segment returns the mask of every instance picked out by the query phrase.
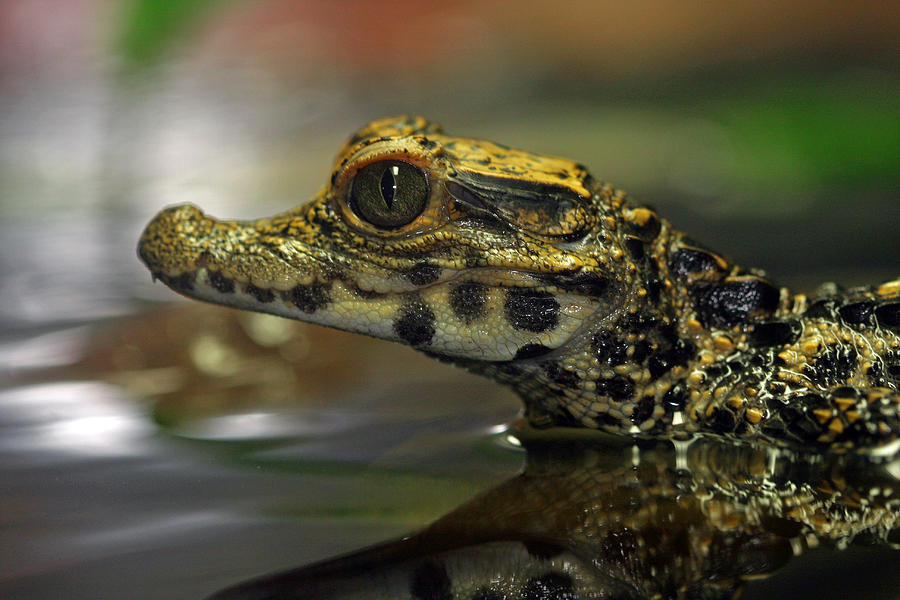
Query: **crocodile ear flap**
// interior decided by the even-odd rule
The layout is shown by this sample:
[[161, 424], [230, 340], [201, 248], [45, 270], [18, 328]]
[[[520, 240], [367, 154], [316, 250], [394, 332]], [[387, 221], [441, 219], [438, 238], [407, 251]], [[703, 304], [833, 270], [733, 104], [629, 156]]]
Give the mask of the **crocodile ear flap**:
[[462, 188], [466, 191], [465, 200], [480, 204], [479, 208], [487, 210], [496, 216], [518, 228], [543, 237], [563, 238], [559, 241], [572, 242], [581, 239], [594, 224], [595, 216], [589, 209], [590, 200], [569, 187], [562, 184], [541, 182], [525, 179], [500, 177], [471, 172], [464, 173], [460, 172], [457, 177], [456, 186], [447, 186], [450, 190]]

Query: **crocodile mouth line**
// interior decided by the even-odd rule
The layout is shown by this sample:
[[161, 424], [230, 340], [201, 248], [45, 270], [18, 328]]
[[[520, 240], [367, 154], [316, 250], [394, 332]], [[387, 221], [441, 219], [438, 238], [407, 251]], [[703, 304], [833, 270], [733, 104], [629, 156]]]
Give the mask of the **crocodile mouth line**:
[[[309, 283], [294, 283], [290, 286], [262, 285], [228, 276], [223, 271], [204, 266], [172, 275], [159, 270], [152, 272], [152, 278], [187, 296], [197, 296], [195, 287], [198, 282], [216, 291], [223, 297], [238, 292], [252, 297], [261, 304], [269, 304], [279, 297], [288, 302], [296, 303], [300, 299], [301, 308], [318, 304], [314, 299], [306, 302], [305, 298], [315, 298], [335, 284], [340, 284], [355, 297], [367, 300], [408, 293], [425, 292], [434, 287], [463, 281], [513, 289], [533, 288], [537, 291], [554, 293], [567, 292], [598, 299], [607, 294], [609, 283], [598, 275], [585, 272], [567, 277], [517, 269], [483, 268], [456, 270], [439, 268], [430, 276], [433, 280], [417, 286], [415, 282], [392, 286], [342, 277], [323, 278], [312, 276]], [[407, 277], [415, 281], [416, 275]]]
[[[373, 299], [382, 297], [389, 294], [361, 288], [355, 283], [338, 278], [325, 282], [299, 283], [287, 289], [279, 289], [273, 286], [262, 286], [249, 282], [241, 282], [227, 276], [221, 272], [204, 267], [191, 271], [186, 271], [177, 275], [169, 275], [162, 272], [153, 272], [153, 279], [158, 280], [174, 290], [184, 295], [222, 304], [229, 295], [248, 296], [261, 305], [270, 304], [279, 298], [288, 303], [293, 304], [303, 312], [312, 313], [328, 303], [326, 297], [328, 290], [336, 284], [340, 284], [353, 295], [362, 299]], [[218, 294], [214, 297], [208, 293], [212, 291]], [[246, 303], [240, 302], [241, 307]]]

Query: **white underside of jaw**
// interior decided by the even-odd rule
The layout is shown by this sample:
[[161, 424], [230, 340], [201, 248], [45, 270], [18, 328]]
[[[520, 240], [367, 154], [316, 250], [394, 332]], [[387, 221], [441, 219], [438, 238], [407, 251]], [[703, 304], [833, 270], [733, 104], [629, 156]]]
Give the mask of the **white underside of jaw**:
[[[211, 284], [208, 269], [202, 268], [197, 271], [192, 290], [186, 293], [193, 298], [244, 310], [262, 312], [295, 320], [327, 326], [381, 338], [394, 339], [391, 321], [375, 313], [372, 300], [367, 300], [352, 292], [339, 281], [333, 282], [328, 289], [329, 302], [311, 312], [302, 310], [283, 296], [291, 290], [271, 290], [275, 296], [268, 302], [262, 302], [253, 294], [247, 292], [245, 285], [237, 284], [232, 292], [224, 293]], [[380, 302], [386, 298], [379, 297]]]
[[[322, 286], [326, 301], [305, 310], [290, 300], [290, 291], [271, 290], [272, 300], [263, 302], [243, 284], [235, 283], [231, 292], [224, 292], [212, 284], [208, 270], [202, 267], [196, 273], [191, 290], [181, 292], [197, 299], [240, 309], [266, 313], [403, 343], [437, 354], [489, 361], [511, 361], [524, 346], [539, 345], [551, 349], [559, 347], [578, 333], [597, 308], [597, 303], [583, 296], [565, 293], [554, 294], [559, 306], [554, 326], [542, 331], [517, 330], [505, 317], [504, 304], [506, 296], [502, 288], [486, 288], [483, 317], [466, 322], [453, 313], [448, 295], [450, 285], [432, 285], [420, 288], [416, 294], [394, 292], [367, 298], [338, 279]], [[412, 343], [406, 328], [397, 323], [405, 317], [420, 327], [420, 334]]]

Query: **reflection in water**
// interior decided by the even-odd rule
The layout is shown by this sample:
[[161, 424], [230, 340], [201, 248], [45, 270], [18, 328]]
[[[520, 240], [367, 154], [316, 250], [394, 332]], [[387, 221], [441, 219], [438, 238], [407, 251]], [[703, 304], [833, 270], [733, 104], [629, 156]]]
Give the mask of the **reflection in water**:
[[524, 430], [518, 434], [528, 452], [525, 471], [446, 515], [417, 534], [344, 557], [241, 584], [212, 596], [217, 600], [295, 598], [530, 599], [734, 598], [749, 579], [771, 574], [808, 549], [821, 545], [841, 551], [851, 543], [888, 545], [900, 543], [900, 485], [896, 462], [856, 455], [805, 454], [759, 445], [739, 445], [697, 439], [691, 442], [650, 442], [632, 445], [595, 440], [565, 440]]
[[140, 454], [154, 430], [147, 421], [144, 412], [134, 405], [128, 405], [123, 402], [119, 391], [103, 382], [60, 382], [0, 389], [0, 421], [5, 425], [4, 434], [0, 440], [0, 453], [14, 453], [19, 457], [16, 462], [19, 467], [28, 462], [40, 462], [44, 459], [59, 461], [61, 456], [74, 463], [91, 456], [106, 457], [122, 457]]

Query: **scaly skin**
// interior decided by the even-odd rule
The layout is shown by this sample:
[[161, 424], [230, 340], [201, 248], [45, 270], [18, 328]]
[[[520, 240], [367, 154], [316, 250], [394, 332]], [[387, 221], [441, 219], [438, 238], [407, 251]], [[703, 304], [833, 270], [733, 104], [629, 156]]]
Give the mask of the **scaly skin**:
[[[845, 291], [829, 283], [809, 298], [775, 286], [761, 271], [744, 269], [691, 240], [611, 186], [594, 180], [583, 166], [567, 160], [536, 155], [487, 142], [448, 136], [436, 125], [419, 118], [400, 117], [372, 122], [353, 136], [340, 152], [329, 184], [311, 202], [271, 218], [251, 222], [217, 221], [189, 204], [165, 209], [148, 225], [140, 240], [139, 255], [154, 275], [177, 292], [206, 301], [293, 318], [398, 341], [511, 386], [522, 397], [532, 424], [577, 426], [664, 438], [700, 432], [838, 449], [882, 447], [900, 439], [900, 280]], [[379, 225], [362, 210], [355, 180], [370, 164], [378, 175], [384, 161], [399, 161], [425, 177], [424, 204], [406, 219]], [[388, 175], [376, 180], [374, 193], [391, 220], [403, 209], [398, 198], [413, 187]]]

